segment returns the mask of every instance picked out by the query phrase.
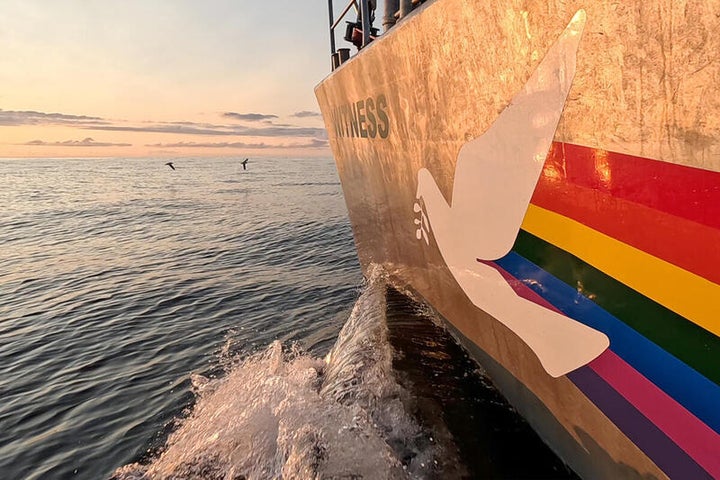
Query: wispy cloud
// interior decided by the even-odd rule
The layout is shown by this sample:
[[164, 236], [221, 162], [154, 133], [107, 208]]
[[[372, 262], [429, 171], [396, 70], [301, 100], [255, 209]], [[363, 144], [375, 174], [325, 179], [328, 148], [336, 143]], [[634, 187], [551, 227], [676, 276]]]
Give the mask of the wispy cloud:
[[324, 148], [329, 146], [329, 143], [327, 139], [314, 138], [316, 139], [312, 139], [308, 147], [319, 148]]
[[302, 111], [298, 112], [294, 114], [290, 117], [301, 118], [319, 117], [322, 115], [318, 112], [310, 111]]
[[228, 112], [223, 113], [223, 117], [230, 118], [238, 120], [255, 122], [254, 121], [270, 120], [278, 118], [278, 116], [273, 114], [244, 113]]
[[232, 148], [255, 149], [261, 149], [272, 148], [272, 146], [263, 142], [259, 143], [233, 142], [176, 142], [174, 143], [166, 143], [146, 144], [145, 147], [162, 148]]
[[75, 147], [125, 147], [132, 146], [132, 144], [126, 143], [99, 142], [89, 137], [82, 140], [69, 140], [61, 142], [47, 142], [40, 140], [35, 140], [25, 143], [25, 145], [38, 146], [51, 146], [56, 147], [60, 146]]
[[297, 149], [298, 148], [319, 148], [328, 146], [328, 141], [321, 139], [312, 139], [308, 142], [304, 143], [289, 143], [276, 145], [263, 142], [258, 143], [246, 142], [187, 142], [165, 143], [147, 144], [146, 147], [161, 148], [226, 148], [249, 149], [266, 149], [289, 148]]
[[48, 113], [33, 111], [8, 111], [0, 109], [0, 126], [42, 125], [65, 125], [84, 126], [101, 125], [109, 123], [102, 118], [82, 115], [73, 115], [58, 113]]
[[137, 126], [138, 125], [104, 125], [81, 127], [88, 130], [141, 132], [152, 133], [166, 133], [188, 135], [227, 136], [277, 137], [322, 137], [326, 136], [325, 130], [321, 128], [288, 126], [282, 125], [270, 125], [266, 127], [249, 127], [237, 125], [227, 125], [193, 124], [189, 122], [175, 122], [171, 123], [161, 123]]
[[235, 135], [235, 133], [220, 126], [209, 126], [205, 124], [192, 124], [189, 122], [176, 122], [172, 123], [164, 123], [141, 125], [142, 126], [132, 125], [111, 125], [93, 126], [81, 127], [88, 130], [115, 131], [147, 133], [165, 133], [191, 135]]
[[[133, 122], [122, 120], [110, 120], [99, 117], [83, 115], [74, 115], [59, 113], [48, 113], [33, 111], [10, 111], [0, 110], [0, 126], [43, 125], [55, 125], [76, 127], [83, 130], [115, 132], [155, 133], [194, 136], [221, 136], [228, 137], [293, 138], [318, 139], [326, 144], [327, 132], [322, 128], [273, 123], [279, 116], [272, 114], [225, 112], [222, 117], [240, 120], [244, 120], [246, 124], [229, 123], [225, 124], [204, 123], [187, 121], [161, 122]], [[31, 145], [103, 146], [101, 142], [87, 141], [93, 139], [87, 139], [80, 141], [73, 141], [49, 143], [38, 140], [27, 143]], [[305, 118], [320, 115], [314, 112], [303, 111], [295, 113], [292, 117]], [[239, 145], [261, 145], [256, 148], [263, 148], [264, 142], [229, 142]], [[110, 146], [120, 146], [125, 144], [110, 144]], [[196, 142], [181, 142], [188, 145]]]

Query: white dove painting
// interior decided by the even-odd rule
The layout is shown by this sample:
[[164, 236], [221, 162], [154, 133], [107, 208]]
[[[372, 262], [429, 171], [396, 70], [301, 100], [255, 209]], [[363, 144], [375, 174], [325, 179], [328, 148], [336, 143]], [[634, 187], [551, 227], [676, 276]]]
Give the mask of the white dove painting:
[[508, 327], [532, 349], [549, 375], [557, 378], [590, 362], [610, 345], [606, 335], [568, 317], [518, 296], [497, 270], [488, 263], [509, 253], [518, 234], [556, 131], [575, 72], [578, 47], [586, 21], [585, 11], [579, 10], [521, 89], [486, 131], [463, 146], [458, 153], [451, 202], [446, 201], [429, 170], [422, 167], [417, 173], [417, 201], [414, 206], [417, 239], [429, 245], [432, 238], [454, 278], [472, 303]]

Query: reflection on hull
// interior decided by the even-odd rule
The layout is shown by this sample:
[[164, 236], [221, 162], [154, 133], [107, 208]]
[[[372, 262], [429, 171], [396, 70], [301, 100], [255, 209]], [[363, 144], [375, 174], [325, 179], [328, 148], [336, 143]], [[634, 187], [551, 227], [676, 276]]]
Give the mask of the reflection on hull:
[[[720, 63], [711, 60], [720, 49], [720, 40], [695, 41], [720, 28], [720, 20], [707, 4], [682, 5], [635, 1], [619, 6], [605, 2], [558, 2], [522, 8], [475, 0], [435, 0], [391, 30], [329, 76], [316, 90], [345, 194], [361, 265], [382, 264], [399, 287], [408, 288], [431, 305], [489, 374], [495, 384], [543, 438], [583, 478], [720, 478], [720, 274], [720, 91]], [[347, 137], [334, 133], [333, 108], [382, 95], [387, 101], [388, 135], [384, 138]], [[494, 135], [506, 112], [522, 110], [526, 85], [560, 85], [559, 102], [541, 98], [505, 135]], [[513, 153], [544, 138], [545, 144], [526, 165], [511, 169]], [[564, 335], [546, 319], [564, 319], [577, 326], [578, 334]], [[588, 354], [581, 362], [566, 362], [572, 347]], [[539, 346], [535, 339], [565, 338], [564, 342]], [[555, 66], [545, 70], [545, 61], [556, 58]], [[558, 47], [571, 37], [572, 48]], [[532, 111], [549, 110], [535, 119]]]

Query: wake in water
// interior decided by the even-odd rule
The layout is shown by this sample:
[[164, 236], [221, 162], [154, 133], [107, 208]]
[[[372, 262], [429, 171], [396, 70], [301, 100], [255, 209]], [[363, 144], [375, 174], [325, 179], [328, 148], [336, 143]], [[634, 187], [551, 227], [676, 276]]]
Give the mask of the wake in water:
[[335, 345], [324, 360], [298, 351], [284, 351], [279, 342], [237, 364], [222, 379], [212, 380], [199, 376], [192, 378], [198, 400], [192, 413], [170, 437], [162, 454], [148, 465], [132, 464], [118, 469], [111, 478], [115, 480], [196, 479], [228, 480], [293, 479], [422, 479], [435, 477], [442, 448], [407, 412], [407, 394], [393, 377], [392, 356], [385, 318], [385, 282], [374, 274], [356, 304]]

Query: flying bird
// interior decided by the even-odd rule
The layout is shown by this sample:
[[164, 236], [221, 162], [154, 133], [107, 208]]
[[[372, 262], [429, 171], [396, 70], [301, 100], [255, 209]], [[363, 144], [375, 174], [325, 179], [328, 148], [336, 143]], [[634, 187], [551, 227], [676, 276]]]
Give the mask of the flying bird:
[[168, 162], [164, 164], [168, 166], [173, 170], [175, 170], [175, 167], [173, 166], [173, 162]]
[[247, 168], [247, 163], [249, 159], [247, 158], [245, 158], [241, 163], [243, 167], [243, 170], [246, 170]]

